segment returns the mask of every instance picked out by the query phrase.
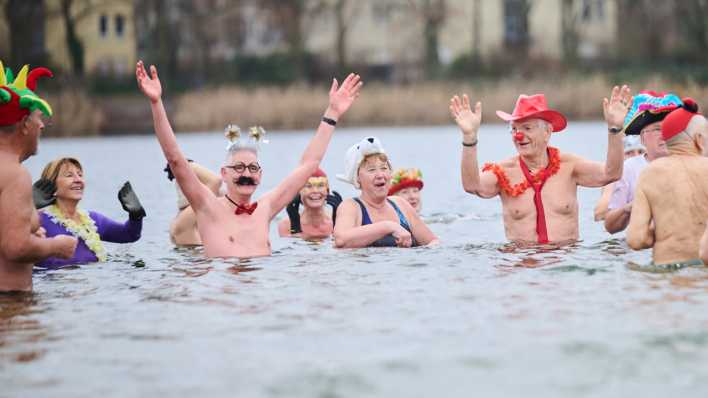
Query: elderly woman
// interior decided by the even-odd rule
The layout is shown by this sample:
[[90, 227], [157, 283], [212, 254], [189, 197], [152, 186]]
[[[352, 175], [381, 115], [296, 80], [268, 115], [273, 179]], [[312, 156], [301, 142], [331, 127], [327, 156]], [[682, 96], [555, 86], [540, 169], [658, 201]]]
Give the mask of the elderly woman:
[[422, 179], [422, 172], [418, 169], [412, 168], [410, 169], [398, 169], [393, 175], [391, 187], [388, 194], [390, 196], [398, 196], [407, 200], [416, 211], [420, 215], [422, 204], [421, 192], [424, 185]]
[[46, 201], [37, 205], [50, 204], [40, 211], [40, 222], [48, 237], [60, 235], [72, 235], [79, 239], [73, 256], [69, 259], [51, 257], [35, 265], [44, 268], [58, 268], [63, 266], [101, 261], [106, 260], [106, 252], [102, 242], [125, 243], [135, 242], [140, 238], [142, 227], [142, 218], [145, 217], [145, 212], [129, 182], [125, 183], [118, 193], [118, 198], [124, 210], [129, 213], [129, 219], [124, 223], [118, 223], [95, 211], [86, 212], [78, 207], [79, 203], [84, 196], [85, 182], [83, 176], [83, 169], [79, 161], [73, 158], [63, 158], [52, 161], [44, 167], [41, 178], [51, 182], [57, 187], [52, 200], [45, 197]]
[[378, 139], [373, 137], [368, 137], [349, 149], [346, 155], [345, 174], [336, 176], [361, 190], [361, 197], [345, 200], [339, 207], [337, 213], [337, 222], [334, 229], [335, 246], [341, 248], [384, 247], [411, 247], [430, 244], [438, 242], [437, 238], [419, 217], [415, 209], [404, 199], [396, 196], [388, 197], [392, 179], [392, 169], [388, 158]]

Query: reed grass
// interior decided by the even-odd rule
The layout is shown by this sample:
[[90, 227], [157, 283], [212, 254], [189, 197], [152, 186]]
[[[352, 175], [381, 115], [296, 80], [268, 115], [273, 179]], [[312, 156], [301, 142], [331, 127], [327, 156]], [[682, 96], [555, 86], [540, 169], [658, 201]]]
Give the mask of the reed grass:
[[[374, 125], [381, 126], [439, 125], [452, 123], [448, 110], [449, 100], [453, 94], [468, 93], [473, 101], [483, 101], [483, 123], [501, 122], [495, 114], [496, 109], [511, 112], [519, 94], [545, 93], [550, 106], [561, 111], [571, 120], [602, 120], [602, 98], [609, 97], [612, 86], [620, 82], [610, 82], [603, 74], [583, 77], [565, 78], [555, 81], [550, 79], [524, 80], [519, 78], [482, 83], [427, 82], [402, 86], [392, 86], [376, 83], [364, 86], [361, 96], [346, 116], [343, 125], [354, 126]], [[173, 118], [176, 130], [189, 131], [220, 130], [228, 123], [234, 123], [242, 126], [261, 125], [268, 129], [302, 129], [316, 126], [327, 104], [327, 88], [295, 85], [286, 88], [264, 87], [251, 89], [232, 86], [187, 93], [176, 99]], [[708, 88], [694, 83], [682, 84], [672, 83], [659, 77], [652, 77], [642, 81], [628, 82], [635, 93], [643, 89], [674, 92], [682, 96], [691, 96], [701, 104], [708, 104]]]

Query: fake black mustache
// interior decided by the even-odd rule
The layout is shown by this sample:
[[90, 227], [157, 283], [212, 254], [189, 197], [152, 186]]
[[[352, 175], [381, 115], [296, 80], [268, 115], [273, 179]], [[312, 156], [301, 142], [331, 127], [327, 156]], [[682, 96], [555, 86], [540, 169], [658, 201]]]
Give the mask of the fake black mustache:
[[255, 180], [253, 178], [245, 176], [240, 176], [235, 182], [236, 185], [240, 185], [255, 186], [256, 184]]

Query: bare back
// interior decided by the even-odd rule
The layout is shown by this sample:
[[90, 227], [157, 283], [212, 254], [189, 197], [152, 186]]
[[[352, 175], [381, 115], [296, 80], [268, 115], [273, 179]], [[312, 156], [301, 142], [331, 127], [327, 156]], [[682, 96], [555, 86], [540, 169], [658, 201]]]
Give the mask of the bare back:
[[[653, 220], [654, 224], [654, 232], [653, 259], [655, 264], [663, 264], [697, 259], [700, 239], [706, 228], [708, 213], [708, 158], [696, 156], [672, 155], [654, 161], [647, 167], [640, 177], [637, 187], [637, 196], [635, 200], [630, 221], [630, 233], [636, 234], [647, 228], [644, 224]], [[635, 211], [638, 217], [635, 221]]]

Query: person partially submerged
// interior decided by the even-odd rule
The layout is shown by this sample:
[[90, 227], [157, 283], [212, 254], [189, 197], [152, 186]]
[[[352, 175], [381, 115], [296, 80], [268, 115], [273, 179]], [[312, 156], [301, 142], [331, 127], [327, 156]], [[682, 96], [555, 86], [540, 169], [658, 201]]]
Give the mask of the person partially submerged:
[[497, 110], [497, 115], [503, 120], [510, 123], [512, 141], [519, 155], [495, 164], [485, 164], [481, 171], [478, 167], [478, 131], [481, 123], [482, 105], [478, 101], [473, 109], [467, 96], [451, 98], [450, 111], [462, 133], [462, 150], [461, 173], [463, 187], [466, 192], [485, 198], [501, 197], [506, 238], [516, 243], [527, 244], [563, 243], [578, 240], [578, 209], [577, 192], [578, 186], [591, 187], [601, 187], [619, 179], [622, 175], [623, 153], [623, 122], [632, 101], [628, 86], [613, 88], [610, 100], [605, 99], [603, 103], [604, 114], [608, 129], [608, 144], [607, 159], [605, 163], [590, 161], [573, 154], [563, 153], [548, 144], [552, 134], [564, 130], [567, 124], [566, 119], [560, 112], [550, 109], [543, 94], [519, 96], [512, 114]]
[[[140, 88], [151, 104], [156, 135], [165, 156], [175, 177], [196, 215], [199, 232], [204, 246], [206, 257], [249, 257], [270, 255], [269, 226], [272, 220], [291, 200], [317, 168], [325, 153], [337, 122], [347, 111], [359, 95], [362, 84], [358, 75], [351, 74], [340, 84], [334, 78], [329, 93], [329, 103], [315, 135], [305, 150], [299, 165], [275, 188], [254, 201], [253, 196], [262, 178], [262, 170], [258, 160], [257, 145], [248, 145], [239, 137], [238, 130], [233, 130], [226, 160], [221, 169], [221, 176], [227, 191], [224, 197], [218, 197], [201, 183], [187, 162], [178, 145], [168, 119], [161, 99], [162, 91], [156, 68], [151, 65], [149, 77], [141, 60], [136, 66], [136, 78]], [[251, 139], [257, 143], [263, 134], [258, 128], [252, 130]]]
[[[278, 232], [281, 237], [297, 237], [308, 240], [326, 238], [332, 235], [338, 207], [342, 200], [341, 196], [335, 191], [330, 193], [329, 181], [325, 172], [318, 168], [307, 181], [305, 185], [286, 208], [288, 217], [280, 221], [278, 225]], [[331, 205], [332, 213], [327, 213], [326, 205]], [[299, 212], [302, 206], [303, 211]]]
[[669, 151], [669, 155], [655, 160], [648, 165], [640, 175], [633, 202], [627, 233], [627, 243], [634, 250], [653, 248], [652, 256], [654, 265], [681, 264], [686, 265], [702, 263], [699, 257], [699, 244], [706, 227], [708, 215], [708, 159], [703, 154], [708, 127], [705, 117], [698, 113], [698, 105], [692, 99], [683, 99], [683, 105], [667, 115], [661, 123], [661, 133]]
[[51, 117], [53, 113], [48, 103], [35, 94], [37, 78], [53, 75], [47, 68], [37, 68], [30, 71], [27, 66], [23, 67], [15, 79], [9, 68], [5, 71], [0, 61], [0, 292], [9, 291], [30, 291], [32, 287], [32, 271], [34, 263], [53, 256], [68, 258], [72, 256], [77, 244], [77, 238], [64, 235], [51, 238], [46, 238], [33, 203], [31, 176], [21, 163], [37, 153], [39, 138], [45, 126], [42, 116]]
[[399, 169], [393, 174], [391, 187], [388, 194], [390, 196], [398, 196], [406, 199], [413, 208], [414, 208], [419, 215], [422, 208], [422, 201], [421, 194], [424, 184], [422, 178], [422, 173], [419, 169], [413, 168], [408, 169]]
[[351, 184], [362, 192], [359, 197], [343, 201], [337, 212], [337, 222], [334, 229], [335, 246], [339, 248], [389, 247], [412, 247], [439, 243], [438, 239], [420, 218], [416, 211], [405, 199], [396, 196], [388, 197], [392, 179], [392, 170], [390, 162], [379, 140], [374, 137], [368, 137], [348, 149], [346, 156], [345, 173], [336, 177]]

